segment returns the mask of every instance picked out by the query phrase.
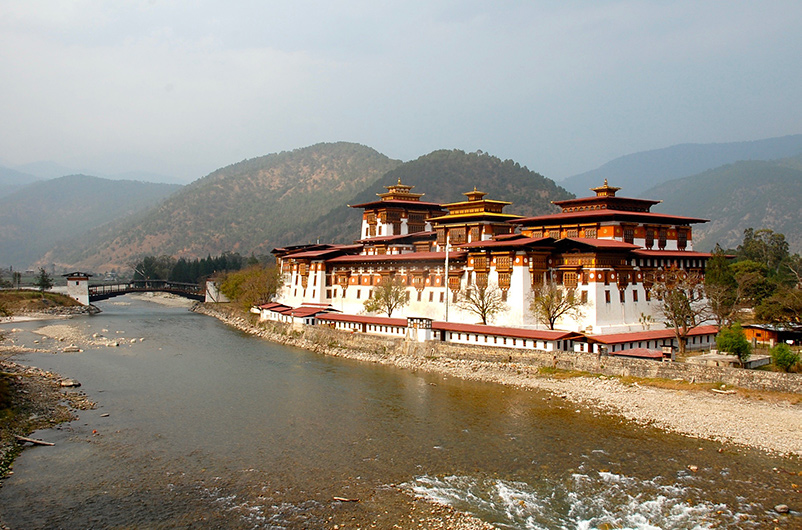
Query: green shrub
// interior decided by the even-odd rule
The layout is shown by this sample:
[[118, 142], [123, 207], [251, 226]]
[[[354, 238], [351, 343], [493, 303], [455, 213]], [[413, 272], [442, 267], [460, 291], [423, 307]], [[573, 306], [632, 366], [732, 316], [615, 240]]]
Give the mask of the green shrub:
[[800, 362], [800, 357], [799, 353], [795, 352], [786, 343], [780, 343], [770, 350], [772, 359], [775, 365], [776, 366], [786, 372], [790, 371], [796, 364]]
[[751, 355], [751, 347], [739, 323], [722, 328], [716, 338], [716, 344], [719, 350], [736, 355], [742, 363], [748, 360]]

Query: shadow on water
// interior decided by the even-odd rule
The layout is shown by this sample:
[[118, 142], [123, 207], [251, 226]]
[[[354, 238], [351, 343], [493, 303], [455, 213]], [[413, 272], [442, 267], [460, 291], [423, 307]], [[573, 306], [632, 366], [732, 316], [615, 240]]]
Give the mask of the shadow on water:
[[[135, 301], [103, 304], [103, 314], [68, 321], [87, 334], [146, 339], [114, 348], [96, 346], [76, 354], [28, 354], [20, 360], [79, 380], [99, 409], [82, 413], [78, 421], [36, 434], [57, 446], [26, 450], [0, 492], [0, 506], [5, 522], [15, 528], [135, 526], [139, 527], [316, 528], [339, 522], [391, 527], [398, 514], [398, 490], [452, 505], [504, 528], [762, 528], [777, 516], [771, 509], [793, 495], [789, 475], [771, 470], [791, 464], [755, 451], [728, 449], [719, 454], [720, 445], [667, 434], [578, 407], [548, 394], [331, 358], [258, 340], [227, 328], [218, 321], [180, 309]], [[333, 497], [356, 498], [364, 502], [347, 505], [334, 501]], [[29, 331], [47, 323], [26, 323]]]

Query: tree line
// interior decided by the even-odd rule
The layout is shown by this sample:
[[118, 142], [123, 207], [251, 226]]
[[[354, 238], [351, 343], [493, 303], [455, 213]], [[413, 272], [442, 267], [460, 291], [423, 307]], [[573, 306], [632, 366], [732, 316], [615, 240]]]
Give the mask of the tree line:
[[235, 252], [226, 252], [214, 258], [210, 255], [205, 258], [198, 258], [191, 260], [184, 258], [175, 259], [171, 256], [146, 256], [130, 266], [134, 269], [133, 281], [154, 280], [164, 280], [183, 283], [199, 283], [204, 279], [214, 275], [230, 271], [237, 271], [249, 266], [260, 264], [260, 259], [252, 255], [246, 258]]

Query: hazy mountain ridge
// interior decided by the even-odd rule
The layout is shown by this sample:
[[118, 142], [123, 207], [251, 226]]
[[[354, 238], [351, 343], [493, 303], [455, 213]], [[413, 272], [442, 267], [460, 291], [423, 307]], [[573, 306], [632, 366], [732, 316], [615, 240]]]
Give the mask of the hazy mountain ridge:
[[[503, 160], [485, 153], [468, 153], [456, 150], [438, 150], [401, 165], [349, 200], [348, 204], [359, 204], [378, 200], [377, 194], [387, 192], [385, 187], [396, 183], [400, 179], [404, 184], [414, 186], [413, 193], [424, 193], [421, 201], [445, 203], [467, 200], [463, 194], [476, 188], [487, 193], [487, 198], [512, 202], [504, 212], [528, 216], [560, 211], [550, 201], [574, 197], [553, 181], [511, 160]], [[336, 208], [313, 224], [307, 224], [288, 234], [283, 243], [313, 242], [317, 240], [324, 242], [350, 243], [359, 237], [361, 224], [361, 210], [342, 205]]]
[[694, 226], [694, 250], [711, 250], [718, 242], [723, 248], [735, 248], [742, 240], [745, 228], [768, 228], [784, 234], [793, 252], [802, 252], [802, 215], [799, 208], [799, 202], [802, 197], [802, 156], [792, 158], [774, 161], [742, 161], [727, 165], [692, 176], [667, 182], [644, 192], [642, 196], [664, 200], [653, 211], [712, 219], [709, 223]]
[[180, 188], [176, 185], [105, 179], [83, 175], [72, 175], [56, 179], [34, 182], [5, 197], [0, 198], [0, 265], [29, 266], [57, 244], [70, 241], [75, 237], [91, 229], [151, 207]]
[[4, 166], [0, 166], [0, 198], [11, 194], [22, 188], [39, 180], [36, 176], [10, 168]]
[[793, 157], [802, 153], [802, 134], [743, 142], [704, 144], [682, 144], [660, 149], [639, 152], [617, 158], [593, 170], [573, 176], [558, 183], [577, 196], [587, 196], [589, 189], [601, 185], [606, 177], [610, 184], [622, 188], [621, 195], [632, 196], [640, 196], [644, 191], [667, 181], [693, 175], [728, 164], [743, 160], [772, 160]]
[[61, 262], [78, 264], [86, 269], [111, 265], [123, 266], [144, 254], [165, 254], [180, 257], [202, 257], [227, 251], [268, 253], [284, 233], [307, 219], [315, 219], [346, 200], [400, 163], [368, 147], [352, 143], [340, 142], [322, 144], [247, 160], [222, 168], [190, 184], [148, 213], [144, 218], [117, 231], [98, 234], [96, 251], [83, 247], [57, 249], [53, 254]]

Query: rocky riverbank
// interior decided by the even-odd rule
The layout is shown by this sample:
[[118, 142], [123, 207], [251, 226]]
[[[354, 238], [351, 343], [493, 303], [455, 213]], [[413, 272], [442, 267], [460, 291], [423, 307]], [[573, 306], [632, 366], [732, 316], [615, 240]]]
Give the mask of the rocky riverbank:
[[693, 437], [717, 441], [729, 445], [753, 447], [773, 453], [795, 457], [802, 457], [802, 396], [754, 392], [734, 389], [734, 393], [713, 392], [709, 386], [677, 384], [678, 389], [647, 385], [647, 381], [638, 381], [588, 375], [572, 377], [553, 376], [534, 366], [513, 362], [494, 362], [405, 353], [402, 348], [380, 351], [356, 345], [359, 339], [340, 332], [338, 340], [290, 329], [281, 325], [259, 324], [254, 317], [225, 306], [197, 304], [193, 310], [219, 319], [236, 328], [272, 341], [293, 345], [325, 354], [396, 366], [407, 369], [423, 370], [460, 378], [493, 382], [525, 388], [548, 390], [566, 401], [584, 405], [593, 410], [620, 415], [630, 421]]

